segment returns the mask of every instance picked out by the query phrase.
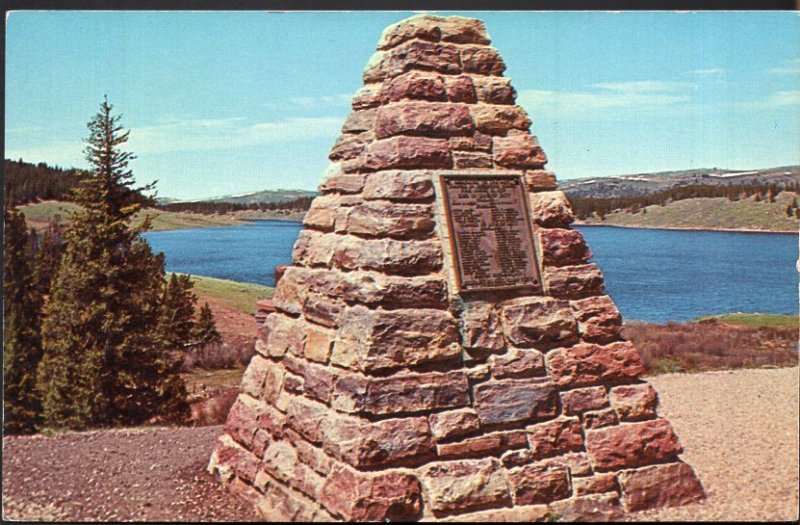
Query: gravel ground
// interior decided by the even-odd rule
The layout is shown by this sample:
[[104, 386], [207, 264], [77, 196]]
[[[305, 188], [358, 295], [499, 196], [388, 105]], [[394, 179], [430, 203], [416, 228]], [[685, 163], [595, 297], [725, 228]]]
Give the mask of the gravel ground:
[[[224, 492], [205, 469], [214, 441], [222, 430], [219, 426], [196, 428], [155, 428], [62, 434], [52, 437], [4, 437], [3, 442], [3, 518], [8, 520], [147, 521], [250, 521], [256, 517], [243, 503]], [[686, 451], [681, 457], [696, 469], [708, 495], [708, 500], [683, 507], [636, 513], [628, 517], [634, 520], [798, 520], [798, 405], [798, 367], [773, 370], [747, 370], [693, 374], [672, 374], [649, 378], [661, 397], [660, 414], [670, 419]]]

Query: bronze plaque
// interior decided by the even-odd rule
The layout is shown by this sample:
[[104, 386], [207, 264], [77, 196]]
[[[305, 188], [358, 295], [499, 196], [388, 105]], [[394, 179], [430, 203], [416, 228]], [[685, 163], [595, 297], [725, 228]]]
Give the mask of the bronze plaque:
[[442, 175], [441, 182], [459, 291], [471, 291], [531, 287], [541, 289], [541, 282], [535, 253], [524, 184], [520, 176], [512, 175]]

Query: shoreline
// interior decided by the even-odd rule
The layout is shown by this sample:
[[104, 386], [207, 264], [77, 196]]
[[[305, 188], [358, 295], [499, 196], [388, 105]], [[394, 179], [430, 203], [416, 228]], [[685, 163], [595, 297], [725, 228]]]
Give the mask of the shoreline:
[[789, 234], [799, 234], [800, 230], [769, 230], [746, 228], [720, 228], [698, 227], [670, 226], [654, 226], [632, 225], [626, 225], [602, 223], [590, 223], [575, 220], [571, 226], [604, 227], [636, 229], [670, 230], [685, 231], [714, 232], [747, 233]]

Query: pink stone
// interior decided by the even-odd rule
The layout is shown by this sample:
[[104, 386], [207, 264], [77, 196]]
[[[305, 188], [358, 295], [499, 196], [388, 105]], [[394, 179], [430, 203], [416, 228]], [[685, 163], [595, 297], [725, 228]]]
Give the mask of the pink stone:
[[580, 343], [568, 348], [555, 349], [547, 353], [545, 358], [547, 369], [551, 378], [561, 387], [575, 387], [610, 381], [632, 380], [645, 371], [642, 361], [635, 347], [630, 342], [617, 342], [604, 346], [587, 343]]
[[439, 101], [443, 102], [447, 100], [447, 95], [443, 78], [438, 75], [432, 75], [424, 72], [414, 71], [410, 71], [384, 82], [381, 89], [381, 99], [385, 103], [408, 99], [413, 100], [418, 100]]
[[603, 471], [643, 466], [666, 461], [674, 458], [682, 452], [682, 448], [668, 421], [664, 419], [658, 419], [639, 423], [632, 423], [618, 426], [614, 426], [588, 431], [586, 435], [586, 447], [592, 461], [593, 466], [598, 470]]
[[347, 216], [344, 228], [348, 233], [374, 237], [413, 238], [424, 238], [432, 232], [435, 225], [431, 204], [397, 203], [382, 201], [369, 201], [352, 208]]
[[380, 111], [377, 108], [363, 110], [351, 112], [345, 121], [342, 128], [342, 133], [352, 134], [356, 134], [368, 131], [375, 128], [376, 111]]
[[472, 80], [475, 86], [478, 101], [490, 104], [514, 104], [516, 97], [516, 92], [510, 83], [510, 79], [502, 77], [490, 76], [474, 76]]
[[412, 40], [392, 49], [389, 53], [389, 57], [384, 68], [384, 78], [397, 76], [409, 70], [415, 70], [434, 71], [449, 74], [459, 74], [461, 70], [458, 47], [453, 45], [441, 43], [434, 43], [417, 40]]
[[502, 317], [503, 329], [509, 341], [515, 345], [523, 347], [529, 347], [535, 345], [551, 346], [555, 344], [566, 345], [577, 340], [577, 326], [568, 302], [549, 298], [533, 297], [527, 297], [509, 301], [503, 304], [501, 311]]
[[583, 439], [580, 421], [576, 418], [560, 418], [526, 427], [528, 440], [533, 459], [538, 460], [572, 451], [576, 452], [583, 450]]
[[592, 411], [588, 411], [582, 414], [583, 426], [586, 430], [589, 430], [606, 427], [619, 424], [619, 420], [613, 409], [608, 408], [602, 410]]
[[227, 418], [224, 429], [227, 434], [244, 447], [248, 449], [252, 447], [254, 435], [257, 429], [257, 422], [259, 413], [256, 406], [257, 402], [248, 396], [240, 394], [232, 406]]
[[502, 352], [506, 347], [505, 342], [500, 324], [500, 320], [492, 304], [487, 302], [470, 302], [465, 305], [461, 318], [462, 343], [466, 349], [489, 352]]
[[545, 267], [543, 277], [546, 285], [546, 289], [549, 294], [556, 297], [571, 298], [578, 298], [601, 294], [604, 290], [604, 283], [602, 275], [596, 264], [587, 264], [559, 267]]
[[439, 441], [471, 434], [477, 432], [480, 427], [479, 419], [474, 409], [467, 408], [449, 411], [433, 413], [428, 417], [431, 430], [434, 438]]
[[380, 86], [374, 85], [366, 85], [358, 89], [351, 102], [351, 105], [354, 110], [359, 110], [366, 109], [380, 105]]
[[389, 274], [412, 275], [424, 274], [438, 271], [442, 265], [441, 243], [437, 240], [429, 241], [382, 239], [364, 239], [353, 236], [341, 236], [332, 259], [332, 265], [347, 270], [359, 269], [380, 271]]
[[583, 264], [593, 255], [586, 244], [582, 234], [578, 231], [558, 228], [541, 228], [539, 231], [543, 253], [543, 263], [546, 265], [561, 266], [573, 264]]
[[498, 379], [507, 378], [523, 378], [537, 376], [541, 376], [545, 374], [544, 361], [542, 353], [536, 350], [530, 349], [525, 349], [509, 348], [507, 352], [503, 354], [490, 356], [488, 363], [493, 377]]
[[587, 387], [561, 392], [562, 407], [566, 415], [578, 415], [586, 411], [595, 410], [607, 407], [609, 402], [605, 387], [598, 386], [596, 387]]
[[574, 221], [571, 205], [563, 191], [543, 191], [529, 194], [529, 208], [532, 221], [536, 224], [543, 227], [561, 228], [565, 228]]
[[557, 394], [553, 385], [549, 380], [536, 378], [522, 380], [512, 380], [492, 381], [476, 385], [473, 390], [474, 402], [481, 424], [486, 425], [506, 424], [537, 419], [545, 418], [556, 414], [556, 400]]
[[366, 146], [374, 142], [375, 136], [373, 131], [367, 131], [357, 134], [343, 134], [337, 139], [329, 155], [330, 161], [344, 161], [358, 158], [365, 150]]
[[466, 46], [461, 49], [461, 60], [464, 72], [471, 73], [477, 73], [483, 75], [492, 75], [496, 76], [501, 75], [506, 68], [504, 63], [497, 50], [491, 47], [485, 46]]
[[399, 135], [419, 135], [433, 137], [448, 137], [454, 135], [469, 135], [475, 128], [466, 104], [417, 101], [399, 102], [383, 106], [378, 109], [375, 125], [375, 134], [378, 139]]
[[319, 294], [308, 293], [305, 298], [302, 311], [305, 318], [308, 320], [328, 328], [334, 328], [338, 326], [338, 320], [344, 306], [341, 301]]
[[442, 41], [466, 44], [488, 44], [490, 41], [483, 22], [477, 19], [458, 17], [443, 17], [427, 14], [419, 14], [387, 27], [383, 32], [378, 44], [379, 49], [389, 49], [409, 40], [414, 39], [433, 41]]
[[337, 295], [349, 303], [358, 303], [373, 307], [396, 308], [447, 308], [447, 283], [440, 276], [430, 277], [418, 277], [388, 276], [381, 273], [361, 271], [354, 271], [345, 273], [337, 290]]
[[462, 102], [471, 104], [476, 102], [477, 98], [473, 82], [469, 76], [460, 76], [456, 77], [448, 76], [444, 78], [446, 91], [449, 102]]
[[480, 133], [476, 133], [471, 137], [461, 137], [457, 136], [449, 138], [449, 146], [451, 150], [458, 151], [472, 151], [491, 152], [492, 148], [492, 140], [491, 136], [485, 135]]
[[568, 471], [565, 467], [554, 465], [545, 466], [543, 465], [532, 464], [509, 470], [508, 475], [509, 482], [513, 496], [514, 505], [526, 505], [546, 503], [569, 497], [570, 493], [569, 476]]
[[611, 389], [610, 396], [612, 406], [622, 421], [633, 421], [654, 418], [657, 401], [657, 393], [650, 384], [643, 384], [617, 386]]
[[523, 448], [527, 446], [524, 431], [518, 430], [514, 431], [498, 432], [476, 436], [466, 438], [460, 441], [440, 444], [437, 445], [437, 453], [440, 458], [456, 458], [463, 459], [473, 457], [484, 457], [502, 452], [507, 450]]
[[573, 478], [572, 481], [574, 494], [577, 496], [582, 496], [590, 494], [597, 494], [611, 492], [618, 492], [619, 488], [617, 482], [615, 473], [607, 473], [605, 474], [598, 474], [583, 478]]
[[511, 105], [477, 104], [468, 106], [472, 117], [478, 131], [491, 135], [504, 135], [510, 130], [514, 129], [523, 130], [527, 130], [531, 123], [524, 110], [520, 106]]
[[405, 521], [417, 518], [421, 510], [422, 498], [419, 480], [413, 475], [408, 473], [394, 472], [375, 474], [358, 472], [348, 467], [337, 465], [332, 470], [321, 491], [320, 501], [327, 509], [348, 521]]
[[510, 496], [503, 471], [496, 459], [487, 458], [478, 460], [463, 460], [434, 463], [421, 470], [420, 478], [427, 496], [426, 503], [434, 513], [458, 512], [495, 506], [508, 505], [510, 501]]
[[571, 302], [578, 324], [578, 329], [583, 341], [603, 343], [613, 341], [620, 338], [622, 326], [622, 318], [614, 303], [609, 296], [603, 295]]
[[452, 163], [448, 146], [447, 140], [434, 138], [397, 136], [372, 142], [366, 150], [365, 168], [372, 170], [401, 169], [448, 169]]
[[527, 170], [525, 173], [524, 180], [529, 191], [533, 192], [557, 190], [557, 183], [554, 173], [550, 171], [540, 170]]
[[456, 169], [490, 169], [493, 167], [492, 158], [488, 153], [476, 152], [468, 152], [454, 151], [452, 155], [455, 170]]
[[677, 506], [683, 505], [700, 500], [705, 497], [702, 487], [692, 468], [684, 463], [679, 462], [662, 465], [656, 465], [635, 470], [627, 470], [619, 473], [618, 477], [621, 488], [622, 500], [625, 509], [629, 512], [653, 508]]
[[493, 138], [493, 154], [494, 162], [501, 166], [511, 168], [531, 168], [538, 169], [543, 167], [547, 161], [546, 157], [535, 136], [527, 134], [517, 134]]
[[623, 513], [619, 503], [619, 497], [617, 493], [594, 494], [570, 498], [555, 502], [549, 506], [552, 512], [558, 515], [560, 521], [571, 522], [618, 522], [622, 520]]
[[362, 195], [365, 200], [383, 199], [395, 201], [427, 201], [434, 197], [434, 192], [431, 172], [422, 170], [418, 171], [406, 171], [392, 170], [371, 174], [366, 181]]

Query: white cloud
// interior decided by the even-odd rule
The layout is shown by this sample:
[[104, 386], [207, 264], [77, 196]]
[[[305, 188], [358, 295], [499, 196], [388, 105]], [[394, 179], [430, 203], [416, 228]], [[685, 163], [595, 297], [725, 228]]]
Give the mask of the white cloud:
[[725, 68], [708, 68], [706, 69], [700, 69], [692, 70], [685, 73], [701, 76], [713, 76], [725, 74], [729, 71]]
[[619, 115], [622, 111], [634, 110], [639, 113], [644, 112], [662, 111], [666, 108], [671, 108], [688, 103], [691, 99], [688, 92], [696, 88], [696, 84], [683, 82], [642, 81], [607, 83], [594, 84], [589, 91], [520, 90], [518, 100], [520, 104], [529, 108], [533, 113], [550, 117], [572, 117], [593, 118], [599, 114], [615, 113]]
[[737, 104], [737, 107], [744, 110], [757, 110], [783, 108], [787, 106], [796, 106], [800, 105], [800, 90], [781, 91], [775, 92], [765, 99], [758, 101], [744, 102]]
[[790, 60], [784, 61], [782, 65], [775, 67], [769, 68], [764, 70], [765, 73], [777, 75], [791, 75], [800, 74], [800, 59], [794, 59]]
[[263, 106], [272, 109], [300, 108], [305, 109], [340, 108], [348, 109], [352, 98], [352, 94], [334, 94], [336, 95], [315, 96], [317, 97], [307, 96], [299, 96], [291, 97], [279, 103], [275, 102], [268, 102], [263, 104]]

